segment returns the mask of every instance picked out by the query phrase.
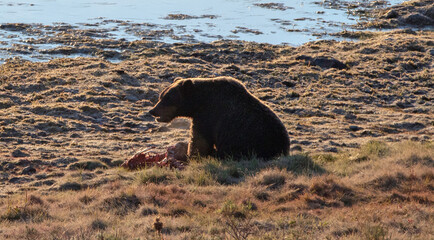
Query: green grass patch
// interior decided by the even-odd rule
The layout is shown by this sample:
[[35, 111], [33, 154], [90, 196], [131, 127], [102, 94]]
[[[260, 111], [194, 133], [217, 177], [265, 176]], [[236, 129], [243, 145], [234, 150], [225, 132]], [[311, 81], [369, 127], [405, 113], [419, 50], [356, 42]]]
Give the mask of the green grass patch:
[[165, 168], [158, 167], [154, 166], [154, 167], [144, 169], [139, 172], [136, 176], [137, 181], [142, 184], [155, 183], [157, 184], [170, 182], [171, 180], [175, 179], [175, 172], [172, 170]]
[[310, 176], [315, 175], [319, 175], [325, 173], [325, 169], [311, 158], [308, 154], [304, 153], [300, 154], [295, 155], [282, 157], [275, 162], [276, 166], [280, 168], [284, 169], [297, 175], [306, 175]]
[[391, 151], [390, 147], [385, 143], [383, 142], [373, 140], [366, 143], [362, 145], [359, 152], [359, 157], [355, 160], [357, 161], [374, 160], [387, 156]]
[[[250, 171], [247, 167], [247, 162], [245, 161], [238, 162], [230, 160], [220, 160], [213, 158], [202, 158], [191, 162], [185, 171], [182, 171], [180, 177], [188, 183], [192, 183], [201, 186], [211, 185], [218, 184], [227, 185], [236, 184], [243, 180], [246, 173]], [[255, 166], [254, 160], [252, 165]]]

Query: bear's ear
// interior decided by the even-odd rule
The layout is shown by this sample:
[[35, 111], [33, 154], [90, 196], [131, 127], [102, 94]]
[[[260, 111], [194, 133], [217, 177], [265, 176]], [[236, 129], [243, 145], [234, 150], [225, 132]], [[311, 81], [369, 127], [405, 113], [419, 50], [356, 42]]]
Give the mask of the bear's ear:
[[184, 78], [180, 77], [176, 77], [173, 81], [173, 83], [177, 83], [176, 82], [181, 80]]
[[188, 94], [192, 92], [193, 90], [193, 83], [192, 81], [188, 79], [189, 80], [183, 80], [185, 81], [181, 82], [181, 87], [182, 91], [184, 94]]

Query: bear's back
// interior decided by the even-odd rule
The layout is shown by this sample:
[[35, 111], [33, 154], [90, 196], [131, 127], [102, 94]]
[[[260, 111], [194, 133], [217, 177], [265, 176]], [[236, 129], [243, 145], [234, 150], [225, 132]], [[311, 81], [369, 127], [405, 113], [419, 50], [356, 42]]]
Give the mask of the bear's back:
[[202, 91], [206, 88], [214, 90], [219, 90], [219, 92], [224, 90], [232, 92], [237, 92], [239, 93], [244, 92], [248, 92], [244, 85], [243, 86], [242, 82], [234, 78], [230, 77], [218, 77], [214, 78], [193, 78], [192, 80], [194, 84], [194, 85], [198, 86]]
[[274, 112], [260, 100], [250, 93], [241, 82], [233, 78], [227, 77], [220, 77], [211, 79], [196, 79], [193, 81], [200, 91], [203, 100], [198, 104], [207, 106], [202, 108], [203, 118], [199, 116], [198, 122], [214, 123], [209, 125], [214, 126], [214, 132], [216, 148], [219, 154], [236, 156], [241, 155], [245, 155], [250, 152], [254, 152], [260, 157], [269, 158], [281, 154], [288, 154], [289, 142], [287, 131], [283, 124]]
[[226, 103], [234, 103], [238, 102], [237, 105], [241, 102], [250, 102], [254, 105], [260, 103], [260, 100], [258, 99], [248, 91], [241, 81], [231, 77], [218, 77], [214, 78], [198, 78], [192, 79], [194, 84], [200, 92], [195, 93], [201, 95], [208, 99], [222, 101]]

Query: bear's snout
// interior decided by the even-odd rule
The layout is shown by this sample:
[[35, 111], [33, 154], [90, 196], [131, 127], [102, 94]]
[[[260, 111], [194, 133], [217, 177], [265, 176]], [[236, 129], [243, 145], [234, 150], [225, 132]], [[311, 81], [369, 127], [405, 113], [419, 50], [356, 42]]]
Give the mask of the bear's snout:
[[177, 117], [176, 112], [176, 107], [172, 106], [165, 106], [157, 105], [148, 112], [154, 117], [157, 122], [170, 122], [173, 118]]

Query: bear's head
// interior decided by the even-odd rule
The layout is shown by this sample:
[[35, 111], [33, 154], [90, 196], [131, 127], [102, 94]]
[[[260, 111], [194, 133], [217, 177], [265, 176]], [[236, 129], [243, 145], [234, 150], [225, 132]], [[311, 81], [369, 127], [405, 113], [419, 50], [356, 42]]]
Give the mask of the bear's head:
[[188, 80], [179, 80], [172, 84], [168, 87], [160, 94], [158, 103], [148, 112], [155, 117], [157, 122], [168, 122], [172, 121], [175, 117], [190, 117], [191, 105], [188, 100], [190, 95], [193, 88], [193, 81], [186, 79]]

